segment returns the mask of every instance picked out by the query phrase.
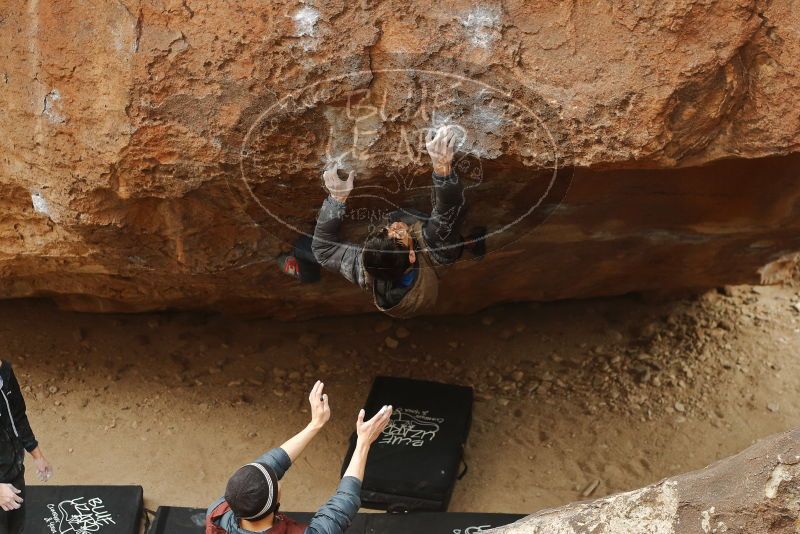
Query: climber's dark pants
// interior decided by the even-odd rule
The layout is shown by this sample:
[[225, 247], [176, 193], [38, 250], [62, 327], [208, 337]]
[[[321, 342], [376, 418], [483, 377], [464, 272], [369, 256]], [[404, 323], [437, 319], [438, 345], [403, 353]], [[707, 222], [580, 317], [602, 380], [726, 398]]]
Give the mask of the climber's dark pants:
[[312, 237], [307, 235], [302, 235], [297, 238], [293, 244], [293, 248], [292, 255], [297, 259], [300, 269], [301, 281], [304, 283], [312, 283], [320, 280], [321, 272], [321, 267], [313, 253], [311, 247], [312, 241]]

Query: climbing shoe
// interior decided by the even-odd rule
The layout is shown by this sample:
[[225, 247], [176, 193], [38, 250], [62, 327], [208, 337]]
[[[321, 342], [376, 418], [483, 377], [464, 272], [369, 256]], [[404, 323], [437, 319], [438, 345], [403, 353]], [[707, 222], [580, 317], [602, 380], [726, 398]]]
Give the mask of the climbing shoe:
[[294, 255], [288, 254], [282, 254], [277, 258], [277, 262], [282, 272], [298, 280], [303, 283], [311, 283], [319, 281], [321, 276], [320, 267], [318, 264], [303, 260], [298, 258]]
[[282, 272], [299, 280], [301, 279], [300, 265], [296, 257], [288, 254], [281, 254], [277, 260], [278, 264]]

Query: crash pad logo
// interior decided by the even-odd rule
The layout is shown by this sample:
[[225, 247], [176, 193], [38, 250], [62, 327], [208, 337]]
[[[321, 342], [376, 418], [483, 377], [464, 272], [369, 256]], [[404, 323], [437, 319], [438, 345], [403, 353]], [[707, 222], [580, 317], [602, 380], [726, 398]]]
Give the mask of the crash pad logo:
[[383, 445], [421, 447], [435, 439], [440, 429], [440, 425], [444, 423], [445, 419], [432, 417], [425, 411], [401, 408], [396, 408], [393, 412], [389, 422], [380, 437], [378, 443]]
[[463, 530], [459, 529], [454, 529], [452, 534], [475, 534], [480, 533], [486, 531], [491, 528], [491, 525], [484, 525], [480, 526], [471, 526], [464, 529]]
[[[308, 85], [285, 80], [286, 92], [266, 95], [244, 115], [239, 130], [243, 136], [239, 157], [239, 179], [230, 182], [251, 220], [288, 243], [300, 235], [312, 236], [311, 224], [326, 193], [322, 171], [336, 168], [341, 179], [355, 171], [355, 178], [344, 216], [355, 240], [381, 228], [389, 213], [404, 213], [425, 222], [430, 219], [433, 188], [426, 138], [444, 125], [456, 131], [456, 153], [452, 165], [463, 186], [463, 195], [451, 214], [437, 214], [448, 221], [461, 217], [460, 233], [467, 234], [472, 227], [485, 227], [486, 232], [462, 236], [465, 244], [486, 240], [488, 251], [501, 249], [542, 223], [560, 205], [571, 182], [573, 150], [555, 102], [508, 75], [452, 60], [446, 71], [406, 66], [426, 65], [427, 58], [390, 53], [369, 70], [357, 70], [330, 77], [318, 76]], [[313, 170], [297, 167], [310, 161], [317, 160]], [[439, 232], [451, 232], [451, 228], [438, 224]], [[342, 64], [361, 64], [357, 57]]]
[[79, 534], [102, 533], [110, 525], [116, 524], [111, 514], [107, 511], [102, 498], [92, 498], [76, 497], [78, 498], [61, 501], [57, 504], [47, 504], [50, 515], [44, 519], [50, 533], [55, 534]]

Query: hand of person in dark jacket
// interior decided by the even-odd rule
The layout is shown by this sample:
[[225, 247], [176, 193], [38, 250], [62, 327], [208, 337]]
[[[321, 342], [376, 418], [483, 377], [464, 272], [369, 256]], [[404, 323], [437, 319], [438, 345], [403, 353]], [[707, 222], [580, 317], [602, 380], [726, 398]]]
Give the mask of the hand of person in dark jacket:
[[18, 509], [22, 506], [23, 499], [19, 496], [20, 490], [13, 486], [12, 484], [2, 483], [0, 486], [0, 507], [6, 512]]
[[30, 454], [33, 458], [36, 466], [38, 478], [43, 482], [47, 482], [53, 475], [53, 469], [43, 454], [40, 447], [37, 446]]

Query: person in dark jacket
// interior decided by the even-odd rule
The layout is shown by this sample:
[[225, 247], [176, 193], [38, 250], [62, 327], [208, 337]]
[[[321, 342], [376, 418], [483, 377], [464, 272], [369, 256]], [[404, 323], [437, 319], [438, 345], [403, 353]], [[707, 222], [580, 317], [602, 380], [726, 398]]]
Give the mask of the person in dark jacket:
[[354, 453], [334, 496], [318, 510], [308, 525], [299, 525], [279, 513], [281, 490], [279, 482], [292, 464], [331, 417], [327, 394], [323, 394], [324, 384], [318, 380], [310, 392], [311, 420], [306, 428], [279, 447], [267, 452], [253, 462], [238, 469], [228, 481], [224, 497], [217, 499], [206, 511], [207, 526], [231, 534], [273, 533], [342, 534], [348, 529], [360, 505], [360, 492], [369, 448], [388, 424], [392, 411], [392, 406], [386, 406], [368, 421], [364, 421], [365, 413], [363, 409], [359, 412], [356, 425], [357, 441]]
[[293, 254], [279, 257], [278, 262], [283, 271], [306, 283], [319, 278], [315, 263], [341, 274], [348, 280], [371, 292], [377, 308], [390, 316], [405, 318], [428, 312], [435, 306], [438, 295], [438, 270], [443, 266], [454, 263], [466, 248], [477, 258], [485, 253], [485, 228], [478, 227], [466, 238], [460, 237], [459, 228], [465, 213], [464, 188], [452, 165], [459, 133], [455, 127], [443, 126], [435, 131], [431, 130], [426, 139], [426, 146], [433, 165], [432, 212], [429, 216], [411, 209], [396, 210], [388, 215], [380, 231], [368, 238], [363, 245], [342, 242], [338, 236], [345, 214], [345, 202], [352, 191], [355, 173], [351, 172], [346, 180], [339, 179], [337, 168], [327, 169], [323, 175], [329, 195], [324, 201], [319, 212], [309, 252], [305, 238], [295, 242]]
[[39, 479], [46, 482], [54, 475], [52, 468], [44, 456], [31, 428], [26, 412], [26, 405], [18, 382], [10, 362], [3, 360], [0, 364], [0, 416], [0, 509], [0, 534], [17, 534], [23, 532], [25, 515], [24, 500], [25, 489], [24, 466], [24, 454], [26, 450], [33, 458]]

